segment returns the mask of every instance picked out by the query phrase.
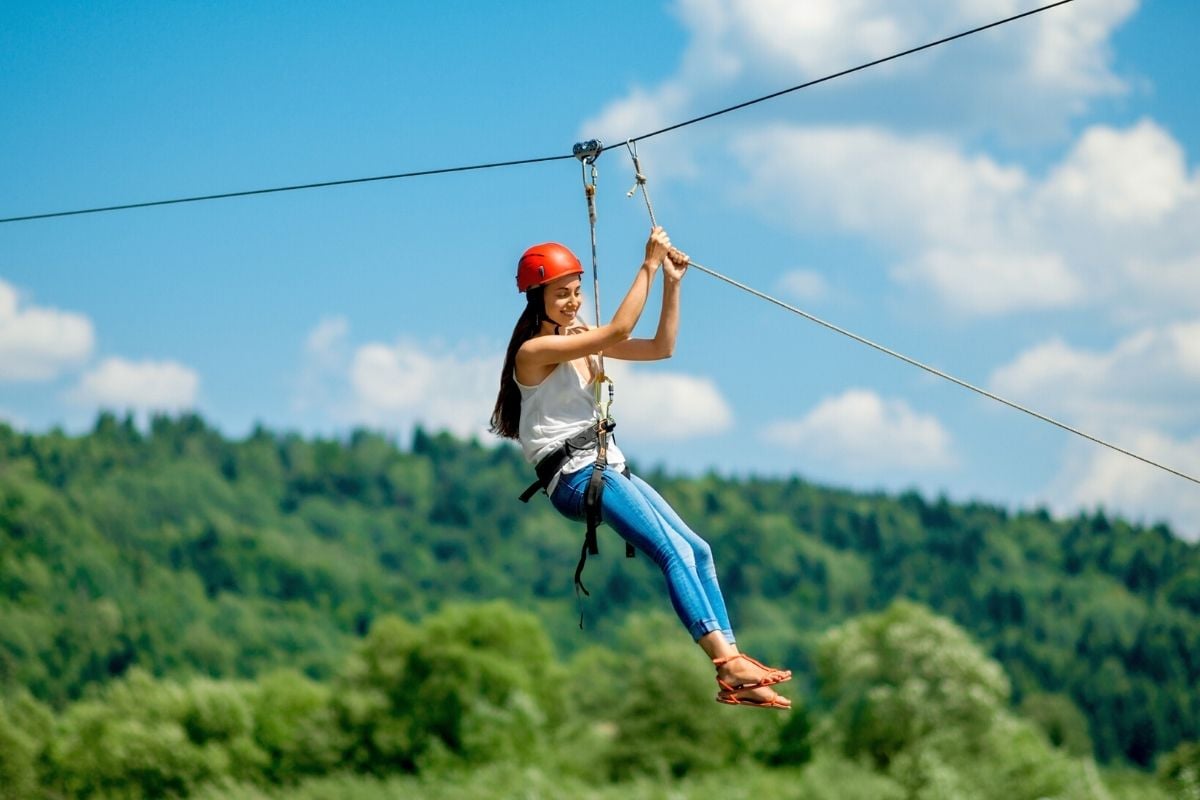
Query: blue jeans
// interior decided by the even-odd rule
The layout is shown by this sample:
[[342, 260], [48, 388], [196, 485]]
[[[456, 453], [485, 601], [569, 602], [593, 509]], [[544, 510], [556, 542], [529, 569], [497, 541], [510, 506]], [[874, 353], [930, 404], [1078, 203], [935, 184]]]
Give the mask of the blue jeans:
[[[687, 526], [663, 498], [645, 482], [632, 474], [628, 477], [610, 469], [603, 473], [604, 489], [601, 505], [602, 517], [625, 540], [652, 559], [664, 573], [671, 602], [678, 616], [695, 641], [714, 631], [721, 631], [730, 644], [735, 641], [725, 604], [719, 586], [710, 546]], [[586, 489], [594, 468], [590, 465], [572, 473], [562, 474], [550, 498], [555, 508], [566, 517], [583, 521]]]

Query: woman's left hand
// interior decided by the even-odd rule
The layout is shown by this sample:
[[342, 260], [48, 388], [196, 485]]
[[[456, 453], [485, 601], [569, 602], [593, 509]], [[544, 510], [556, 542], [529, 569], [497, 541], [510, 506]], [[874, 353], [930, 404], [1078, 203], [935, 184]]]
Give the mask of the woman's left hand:
[[684, 253], [672, 247], [662, 265], [665, 280], [678, 283], [682, 278], [687, 269], [691, 259]]

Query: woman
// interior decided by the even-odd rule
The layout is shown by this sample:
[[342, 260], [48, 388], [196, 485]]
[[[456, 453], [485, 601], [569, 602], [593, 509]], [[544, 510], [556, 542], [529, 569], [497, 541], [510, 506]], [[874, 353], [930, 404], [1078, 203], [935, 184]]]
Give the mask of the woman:
[[[596, 356], [637, 361], [667, 359], [673, 352], [679, 319], [680, 283], [689, 263], [686, 255], [674, 249], [664, 229], [655, 227], [646, 243], [645, 256], [629, 289], [609, 324], [588, 327], [580, 321], [582, 265], [563, 245], [548, 243], [528, 249], [518, 263], [517, 288], [526, 294], [526, 306], [516, 324], [506, 354], [499, 395], [491, 418], [492, 430], [500, 436], [519, 440], [527, 459], [536, 465], [554, 456], [562, 462], [557, 473], [547, 480], [546, 489], [555, 508], [570, 519], [583, 518], [586, 491], [597, 459], [596, 432], [600, 416], [595, 402], [594, 383], [599, 376]], [[716, 667], [719, 690], [716, 699], [721, 703], [787, 709], [791, 702], [769, 687], [790, 679], [791, 671], [771, 669], [738, 651], [719, 586], [710, 546], [689, 528], [653, 488], [626, 470], [624, 456], [614, 443], [609, 443], [600, 504], [601, 517], [628, 542], [649, 556], [665, 573], [670, 598], [679, 618]], [[664, 273], [663, 303], [654, 339], [630, 339], [660, 266]]]

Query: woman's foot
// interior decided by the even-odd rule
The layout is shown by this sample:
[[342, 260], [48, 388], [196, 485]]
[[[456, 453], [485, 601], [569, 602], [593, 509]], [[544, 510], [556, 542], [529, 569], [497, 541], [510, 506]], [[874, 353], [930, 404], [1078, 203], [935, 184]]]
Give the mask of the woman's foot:
[[721, 690], [717, 697], [718, 701], [733, 704], [743, 704], [784, 708], [790, 707], [790, 701], [773, 690], [770, 686], [790, 680], [792, 671], [773, 669], [744, 654], [739, 653], [725, 657], [712, 659], [717, 671], [716, 679]]

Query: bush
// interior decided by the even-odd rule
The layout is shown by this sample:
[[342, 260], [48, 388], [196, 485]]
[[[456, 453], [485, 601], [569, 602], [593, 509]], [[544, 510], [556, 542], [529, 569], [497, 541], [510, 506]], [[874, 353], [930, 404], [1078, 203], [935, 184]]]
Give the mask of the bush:
[[1007, 711], [1008, 682], [998, 664], [985, 656], [960, 628], [915, 604], [900, 601], [882, 613], [860, 617], [826, 634], [817, 656], [825, 691], [834, 705], [832, 718], [846, 755], [866, 757], [905, 787], [911, 798], [971, 798], [1009, 800], [1080, 796], [1086, 790], [1080, 765], [1053, 748], [1037, 727]]
[[123, 680], [108, 686], [97, 698], [73, 704], [60, 720], [56, 737], [48, 753], [54, 787], [74, 797], [139, 798], [184, 797], [202, 783], [229, 776], [256, 778], [263, 756], [251, 738], [252, 718], [243, 689], [231, 684], [202, 680], [186, 686], [156, 680], [135, 669]]
[[1200, 800], [1200, 742], [1188, 742], [1180, 745], [1171, 752], [1160, 759], [1157, 772], [1160, 783], [1174, 796], [1184, 800]]
[[447, 607], [416, 628], [397, 618], [385, 618], [375, 624], [343, 678], [336, 705], [339, 718], [353, 740], [350, 759], [357, 768], [377, 774], [433, 768], [452, 762], [482, 763], [502, 759], [523, 760], [540, 749], [554, 707], [561, 707], [561, 681], [546, 634], [536, 619], [503, 603]]
[[263, 769], [266, 779], [274, 783], [291, 784], [305, 776], [325, 774], [337, 767], [348, 744], [347, 737], [338, 724], [331, 701], [329, 687], [314, 682], [294, 671], [282, 670], [265, 676], [259, 683], [253, 699], [254, 738], [265, 755]]
[[812, 731], [812, 721], [807, 709], [798, 699], [793, 698], [792, 708], [779, 729], [772, 747], [757, 754], [767, 764], [778, 767], [783, 766], [797, 767], [805, 765], [811, 761], [813, 754], [811, 735]]
[[15, 800], [31, 796], [38, 781], [35, 761], [40, 748], [38, 742], [25, 731], [21, 729], [7, 711], [5, 704], [0, 704], [0, 800]]
[[632, 616], [621, 630], [616, 652], [596, 653], [576, 666], [589, 665], [593, 671], [575, 680], [581, 691], [590, 695], [591, 723], [606, 733], [595, 759], [609, 780], [626, 780], [642, 776], [675, 779], [728, 765], [736, 754], [739, 734], [750, 721], [744, 709], [733, 710], [713, 702], [716, 691], [712, 665], [671, 616], [657, 613]]
[[1088, 730], [1087, 719], [1071, 699], [1063, 694], [1035, 693], [1026, 696], [1021, 702], [1019, 711], [1022, 716], [1035, 722], [1042, 730], [1053, 745], [1076, 757], [1090, 756], [1093, 751], [1093, 746]]
[[824, 693], [833, 701], [833, 716], [842, 735], [847, 756], [868, 755], [879, 768], [886, 768], [900, 752], [934, 732], [948, 728], [977, 741], [1006, 702], [1011, 688], [1000, 666], [984, 656], [961, 629], [919, 605], [900, 600], [882, 613], [858, 617], [824, 635], [819, 646], [817, 663]]

